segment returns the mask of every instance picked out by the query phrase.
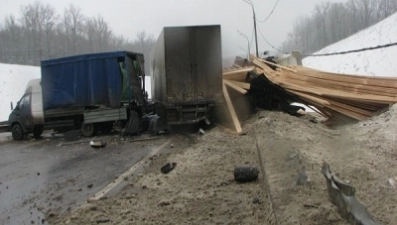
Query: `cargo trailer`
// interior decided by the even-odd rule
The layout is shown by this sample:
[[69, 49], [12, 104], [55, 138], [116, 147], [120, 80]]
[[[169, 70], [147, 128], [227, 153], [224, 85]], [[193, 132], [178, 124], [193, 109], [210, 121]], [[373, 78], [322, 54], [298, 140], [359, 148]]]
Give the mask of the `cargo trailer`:
[[165, 120], [168, 125], [184, 124], [192, 124], [197, 123], [203, 120], [208, 120], [213, 110], [215, 104], [222, 99], [222, 60], [221, 37], [221, 29], [220, 25], [211, 25], [207, 26], [169, 27], [164, 28], [159, 36], [151, 55], [151, 69], [152, 99], [156, 104], [155, 113]]

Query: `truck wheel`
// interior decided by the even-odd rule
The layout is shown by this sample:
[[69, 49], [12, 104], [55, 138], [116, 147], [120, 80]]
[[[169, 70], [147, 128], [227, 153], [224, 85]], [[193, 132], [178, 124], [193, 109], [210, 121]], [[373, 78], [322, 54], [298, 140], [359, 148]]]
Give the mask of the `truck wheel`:
[[24, 136], [24, 133], [20, 124], [15, 124], [14, 126], [13, 124], [12, 131], [12, 135], [14, 140], [22, 140]]
[[95, 135], [96, 133], [96, 128], [95, 124], [91, 123], [92, 124], [83, 124], [82, 126], [81, 131], [83, 135], [83, 136], [87, 137], [91, 137]]
[[33, 135], [36, 139], [40, 138], [43, 132], [43, 128], [41, 127], [34, 127], [33, 131]]

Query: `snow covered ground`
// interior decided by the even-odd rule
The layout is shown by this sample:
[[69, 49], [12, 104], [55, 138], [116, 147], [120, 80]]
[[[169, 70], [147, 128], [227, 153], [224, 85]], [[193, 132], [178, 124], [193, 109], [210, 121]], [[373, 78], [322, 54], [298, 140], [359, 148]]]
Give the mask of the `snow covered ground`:
[[[341, 55], [314, 57], [308, 57], [303, 60], [303, 65], [309, 67], [321, 70], [339, 73], [350, 74], [376, 76], [397, 77], [397, 65], [396, 61], [397, 55], [397, 46], [368, 51]], [[395, 14], [376, 24], [349, 37], [336, 43], [326, 47], [314, 54], [320, 54], [338, 52], [365, 48], [397, 42], [397, 12]]]
[[19, 101], [25, 91], [27, 83], [32, 79], [40, 78], [40, 67], [30, 66], [17, 65], [5, 64], [0, 63], [0, 122], [8, 120], [8, 117], [11, 111], [10, 102], [13, 102], [15, 107], [17, 101]]

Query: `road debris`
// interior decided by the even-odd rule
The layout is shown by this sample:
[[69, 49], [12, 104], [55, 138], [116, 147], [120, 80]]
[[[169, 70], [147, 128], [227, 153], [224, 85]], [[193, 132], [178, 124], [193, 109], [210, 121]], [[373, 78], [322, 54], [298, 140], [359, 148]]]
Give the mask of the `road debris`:
[[136, 139], [132, 139], [128, 141], [130, 142], [134, 142], [147, 141], [160, 139], [162, 137], [157, 136], [157, 137], [142, 138]]
[[255, 204], [262, 204], [262, 200], [261, 202], [260, 198], [256, 197], [254, 198], [252, 203]]
[[302, 186], [306, 185], [308, 181], [308, 177], [306, 173], [306, 171], [304, 167], [302, 167], [299, 173], [296, 181], [296, 185], [301, 186]]
[[94, 148], [103, 148], [105, 147], [107, 143], [104, 141], [95, 141], [91, 140], [90, 142], [90, 146]]
[[109, 219], [100, 219], [96, 220], [96, 222], [97, 224], [108, 223], [112, 221]]
[[234, 177], [235, 181], [240, 182], [247, 182], [256, 181], [258, 177], [259, 172], [257, 168], [254, 166], [242, 166], [238, 167], [235, 167], [234, 172]]
[[392, 188], [396, 188], [397, 186], [395, 179], [391, 178], [388, 180], [388, 181], [390, 185]]
[[324, 162], [322, 169], [322, 173], [326, 179], [327, 183], [327, 188], [330, 200], [334, 205], [338, 207], [338, 212], [347, 220], [353, 224], [366, 224], [377, 225], [378, 223], [374, 221], [373, 217], [369, 213], [366, 207], [358, 201], [355, 197], [355, 188], [349, 184], [345, 183], [337, 176], [332, 173], [330, 169], [330, 165]]
[[171, 171], [176, 167], [177, 163], [173, 162], [172, 163], [168, 163], [164, 166], [161, 168], [161, 173], [166, 174], [170, 172]]
[[171, 204], [170, 202], [166, 200], [161, 200], [163, 201], [160, 201], [158, 205], [161, 206], [167, 206]]

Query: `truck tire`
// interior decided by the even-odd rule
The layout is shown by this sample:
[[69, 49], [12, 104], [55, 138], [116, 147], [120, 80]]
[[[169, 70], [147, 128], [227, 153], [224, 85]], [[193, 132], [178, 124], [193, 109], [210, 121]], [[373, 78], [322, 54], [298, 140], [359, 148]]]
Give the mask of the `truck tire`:
[[12, 136], [14, 140], [21, 140], [23, 139], [25, 134], [24, 133], [22, 128], [20, 124], [14, 124], [12, 127]]
[[92, 123], [88, 124], [83, 124], [81, 128], [81, 132], [83, 136], [87, 137], [91, 137], [95, 135], [97, 130], [96, 127], [96, 125]]
[[36, 139], [40, 138], [43, 132], [43, 128], [39, 126], [35, 126], [33, 130], [33, 135]]

